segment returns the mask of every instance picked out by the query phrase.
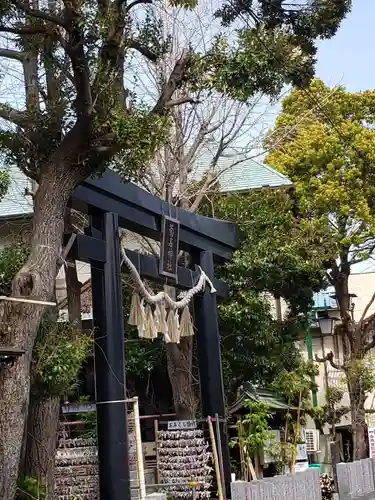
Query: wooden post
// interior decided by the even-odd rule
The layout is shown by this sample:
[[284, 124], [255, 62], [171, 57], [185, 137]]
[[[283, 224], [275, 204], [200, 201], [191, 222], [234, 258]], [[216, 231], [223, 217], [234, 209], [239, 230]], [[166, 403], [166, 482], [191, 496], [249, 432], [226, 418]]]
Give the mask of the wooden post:
[[220, 470], [218, 455], [214, 432], [211, 418], [209, 415], [207, 420], [208, 422], [211, 444], [213, 453], [214, 463], [216, 475], [218, 490], [218, 498], [219, 500], [223, 500], [223, 496], [222, 481], [221, 477]]
[[156, 483], [159, 484], [160, 482], [159, 463], [159, 450], [158, 427], [158, 420], [156, 419], [155, 418], [154, 423], [155, 440], [156, 454]]
[[337, 441], [333, 441], [331, 442], [330, 443], [330, 449], [331, 453], [332, 465], [333, 477], [335, 486], [335, 490], [338, 491], [337, 472], [337, 466], [341, 461], [341, 457], [339, 444]]
[[215, 415], [215, 422], [216, 438], [218, 451], [219, 461], [220, 470], [222, 485], [224, 499], [226, 499], [225, 489], [224, 474], [223, 458], [222, 453], [221, 439], [220, 424], [219, 417], [217, 413]]
[[[201, 294], [195, 296], [194, 301], [195, 325], [197, 329], [197, 340], [202, 412], [204, 417], [217, 414], [221, 420], [221, 443], [223, 462], [225, 487], [227, 499], [231, 496], [230, 485], [231, 479], [230, 458], [227, 426], [225, 420], [226, 415], [224, 397], [224, 388], [222, 374], [220, 340], [218, 324], [217, 305], [216, 296], [207, 289], [203, 295]], [[214, 275], [214, 265], [212, 252], [204, 251], [199, 254], [199, 259], [196, 263], [200, 265], [211, 280]], [[198, 259], [194, 256], [195, 262]]]
[[91, 270], [94, 329], [95, 384], [98, 434], [99, 478], [100, 500], [130, 500], [130, 478], [128, 448], [128, 434], [126, 402], [124, 331], [123, 302], [120, 274], [120, 249], [118, 215], [107, 212], [104, 216], [100, 215], [91, 219], [91, 230], [97, 233], [106, 243], [106, 263], [92, 263]]
[[142, 444], [140, 423], [139, 412], [139, 405], [138, 396], [132, 399], [134, 399], [133, 407], [135, 430], [136, 444], [137, 464], [138, 479], [139, 485], [140, 496], [140, 500], [145, 500], [146, 496], [145, 480], [144, 461]]

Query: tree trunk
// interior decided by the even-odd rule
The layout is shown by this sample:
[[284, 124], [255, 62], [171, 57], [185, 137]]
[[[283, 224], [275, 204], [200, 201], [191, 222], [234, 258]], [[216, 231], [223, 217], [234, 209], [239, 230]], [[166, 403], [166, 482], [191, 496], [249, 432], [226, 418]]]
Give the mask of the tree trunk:
[[[57, 438], [60, 415], [60, 397], [55, 397], [47, 400], [35, 401], [34, 406], [31, 401], [28, 423], [28, 432], [26, 462], [25, 474], [34, 477], [43, 482], [47, 485], [47, 500], [53, 500], [54, 496], [54, 483], [55, 461]], [[77, 328], [82, 329], [81, 314], [81, 284], [78, 279], [76, 265], [65, 267], [66, 285], [68, 303], [69, 321], [77, 326]]]
[[194, 389], [192, 369], [192, 350], [193, 338], [191, 337], [181, 338], [180, 344], [174, 344], [170, 343], [166, 344], [167, 364], [169, 377], [171, 384], [175, 409], [178, 419], [186, 420], [195, 418], [199, 400]]
[[[24, 425], [29, 400], [30, 372], [31, 355], [42, 315], [45, 307], [40, 305], [18, 302], [1, 301], [0, 306], [0, 345], [13, 347], [24, 350], [25, 354], [16, 360], [13, 364], [7, 365], [1, 370], [0, 377], [0, 499], [5, 500], [13, 500], [15, 494]], [[39, 187], [35, 197], [35, 206], [30, 254], [28, 261], [19, 272], [13, 282], [13, 297], [32, 297], [42, 301], [50, 301], [53, 296], [57, 271], [57, 264], [61, 251], [62, 238], [64, 229], [64, 216], [67, 203], [76, 184], [81, 181], [82, 173], [78, 167], [74, 170], [61, 164], [47, 166], [42, 169]]]
[[[175, 410], [178, 419], [183, 420], [193, 419], [195, 417], [199, 401], [194, 388], [193, 379], [193, 337], [182, 337], [179, 344], [169, 343], [165, 344], [167, 361], [167, 366], [169, 378], [171, 385]], [[163, 288], [174, 300], [176, 297], [176, 291], [174, 287], [166, 286]]]
[[[60, 398], [56, 397], [49, 398], [43, 394], [38, 394], [38, 389], [34, 394], [33, 387], [35, 382], [31, 369], [31, 384], [30, 399], [26, 429], [26, 447], [24, 471], [24, 475], [37, 479], [40, 485], [45, 485], [47, 494], [46, 499], [53, 500], [54, 484], [54, 466], [59, 418]], [[44, 320], [49, 324], [51, 328], [55, 327], [58, 316], [58, 311], [57, 307], [48, 307], [44, 314]], [[54, 287], [53, 301], [57, 301], [56, 296], [56, 290]], [[38, 359], [33, 359], [34, 362], [38, 363]], [[48, 342], [48, 338], [44, 341]]]
[[77, 329], [82, 329], [81, 311], [81, 283], [78, 278], [76, 266], [74, 262], [73, 265], [68, 265], [65, 270], [66, 281], [67, 295], [68, 309], [69, 319], [70, 323], [74, 323]]
[[365, 404], [366, 396], [361, 388], [360, 380], [357, 382], [348, 383], [349, 391], [351, 412], [353, 449], [353, 460], [357, 460], [367, 458], [367, 438], [366, 423]]
[[364, 350], [364, 337], [361, 329], [357, 330], [351, 315], [351, 311], [349, 285], [350, 265], [348, 261], [349, 248], [340, 254], [341, 266], [333, 265], [332, 270], [332, 281], [340, 311], [341, 324], [338, 331], [341, 334], [343, 346], [343, 356], [344, 360], [343, 369], [345, 371], [350, 401], [353, 450], [353, 461], [367, 457], [367, 448], [366, 444], [367, 440], [366, 429], [365, 404], [367, 395], [362, 385], [361, 375], [351, 368], [357, 363], [362, 363], [366, 354]]
[[26, 463], [25, 471], [26, 475], [34, 477], [47, 486], [47, 499], [52, 500], [54, 496], [54, 467], [59, 423], [60, 401], [60, 397], [56, 397], [49, 399], [29, 404], [29, 429], [27, 442]]

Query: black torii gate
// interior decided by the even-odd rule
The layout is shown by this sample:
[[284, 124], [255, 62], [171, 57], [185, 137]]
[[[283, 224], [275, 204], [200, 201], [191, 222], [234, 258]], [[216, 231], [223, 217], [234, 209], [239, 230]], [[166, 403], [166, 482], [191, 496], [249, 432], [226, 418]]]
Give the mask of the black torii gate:
[[[131, 183], [124, 184], [117, 175], [107, 170], [101, 178], [88, 179], [75, 189], [70, 202], [71, 207], [90, 216], [90, 227], [86, 235], [78, 234], [69, 254], [70, 258], [90, 263], [91, 271], [95, 344], [94, 351], [99, 464], [100, 499], [105, 500], [130, 500], [127, 417], [124, 407], [126, 396], [123, 301], [121, 283], [119, 228], [126, 228], [144, 236], [160, 240], [162, 217], [172, 212], [180, 224], [180, 249], [191, 253], [194, 265], [200, 265], [213, 282], [218, 296], [225, 297], [227, 293], [226, 283], [214, 278], [214, 262], [222, 263], [229, 259], [238, 245], [238, 232], [234, 224], [205, 217], [174, 207]], [[194, 318], [197, 334], [202, 414], [206, 416], [218, 414], [224, 421], [225, 410], [216, 296], [207, 291], [194, 297]], [[160, 277], [158, 259], [127, 250], [127, 255], [139, 269], [142, 276], [165, 283], [165, 277]], [[226, 425], [223, 423], [221, 432], [226, 490], [230, 495], [230, 469], [228, 439]], [[199, 271], [178, 267], [178, 288], [187, 289], [198, 279]]]

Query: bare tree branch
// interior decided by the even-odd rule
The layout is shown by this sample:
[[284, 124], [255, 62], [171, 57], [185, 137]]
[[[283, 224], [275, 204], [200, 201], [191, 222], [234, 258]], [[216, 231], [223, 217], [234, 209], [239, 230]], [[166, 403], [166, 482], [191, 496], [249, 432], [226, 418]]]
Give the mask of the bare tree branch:
[[67, 28], [63, 19], [59, 17], [37, 9], [31, 8], [25, 1], [25, 3], [19, 0], [11, 0], [11, 3], [20, 10], [29, 16], [49, 22], [62, 27]]
[[[198, 131], [192, 143], [187, 152], [184, 156], [182, 160], [185, 168], [187, 169], [188, 173], [190, 173], [192, 169], [192, 162], [198, 150], [202, 146], [205, 137], [209, 134], [213, 132], [212, 126], [209, 130], [208, 127], [211, 123], [212, 120], [215, 115], [218, 108], [215, 105], [206, 118], [200, 124]], [[190, 140], [190, 134], [185, 138], [184, 144]]]
[[328, 361], [333, 368], [340, 371], [344, 371], [344, 366], [339, 364], [334, 361], [334, 355], [332, 351], [328, 353], [322, 358], [321, 358], [316, 355], [315, 356], [315, 360], [320, 363], [323, 363]]
[[137, 6], [143, 4], [152, 4], [153, 2], [153, 0], [135, 0], [132, 2], [124, 8], [124, 12], [127, 13], [132, 9]]
[[67, 9], [66, 16], [66, 22], [68, 26], [68, 37], [66, 41], [61, 38], [60, 39], [66, 53], [70, 58], [73, 70], [74, 82], [77, 94], [75, 104], [79, 120], [87, 117], [92, 113], [93, 104], [91, 92], [90, 73], [87, 57], [84, 50], [84, 35], [80, 23], [80, 19], [76, 12]]
[[372, 340], [366, 344], [365, 343], [364, 350], [365, 353], [369, 351], [375, 347], [375, 335]]
[[14, 50], [2, 48], [0, 48], [0, 57], [2, 57], [10, 59], [17, 60], [21, 62], [23, 61], [25, 57], [25, 53]]
[[15, 109], [11, 107], [6, 104], [0, 104], [0, 117], [15, 124], [20, 126], [24, 126], [26, 124], [27, 120], [27, 116], [26, 114]]
[[165, 114], [167, 110], [166, 103], [170, 102], [175, 91], [179, 88], [181, 84], [187, 68], [188, 64], [190, 60], [191, 54], [190, 50], [184, 50], [181, 56], [177, 60], [171, 73], [168, 79], [163, 86], [161, 94], [158, 100], [153, 109], [153, 112], [159, 114]]
[[158, 56], [150, 49], [146, 46], [140, 43], [139, 41], [135, 40], [129, 40], [128, 43], [128, 47], [137, 51], [145, 57], [152, 62], [156, 62], [158, 60]]
[[364, 309], [364, 310], [360, 319], [356, 327], [356, 334], [357, 334], [362, 331], [361, 330], [367, 313], [373, 303], [374, 303], [375, 299], [375, 293], [374, 293]]
[[188, 103], [197, 105], [201, 103], [202, 102], [198, 100], [191, 97], [185, 96], [187, 97], [183, 97], [173, 100], [169, 101], [165, 103], [165, 107], [169, 108], [172, 107], [177, 106]]
[[191, 205], [189, 211], [193, 212], [197, 211], [204, 198], [205, 197], [207, 192], [212, 185], [212, 183], [216, 180], [215, 177], [212, 172], [207, 174], [204, 184], [197, 195], [196, 196], [194, 201]]
[[40, 26], [22, 25], [11, 27], [0, 25], [0, 33], [8, 33], [22, 36], [25, 35], [48, 34], [50, 32], [46, 26]]

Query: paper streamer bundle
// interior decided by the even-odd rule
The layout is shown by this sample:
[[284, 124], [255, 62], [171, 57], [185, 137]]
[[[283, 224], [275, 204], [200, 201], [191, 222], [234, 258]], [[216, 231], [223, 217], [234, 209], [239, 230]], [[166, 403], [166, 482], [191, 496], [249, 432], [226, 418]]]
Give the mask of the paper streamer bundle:
[[194, 330], [192, 320], [188, 306], [186, 306], [183, 310], [181, 315], [179, 328], [180, 332], [180, 337], [186, 337], [193, 336], [194, 334]]
[[150, 305], [148, 303], [145, 308], [144, 333], [144, 338], [152, 339], [153, 340], [157, 338], [158, 334], [154, 318], [153, 312]]
[[162, 334], [164, 337], [164, 341], [167, 343], [172, 342], [168, 333], [168, 329], [166, 317], [166, 311], [164, 306], [163, 303], [157, 303], [155, 307], [154, 318], [154, 319], [156, 326], [157, 332]]
[[[128, 323], [133, 326], [137, 326], [139, 338], [156, 339], [160, 332], [163, 336], [165, 342], [179, 343], [181, 337], [188, 337], [194, 335], [194, 329], [189, 309], [189, 304], [194, 295], [204, 290], [206, 285], [210, 286], [211, 293], [215, 293], [216, 291], [211, 281], [199, 266], [200, 276], [197, 284], [189, 290], [180, 294], [179, 300], [175, 301], [164, 291], [154, 294], [150, 293], [145, 285], [142, 281], [138, 272], [133, 264], [127, 256], [124, 248], [122, 246], [122, 262], [128, 267], [135, 289], [132, 297], [131, 308]], [[178, 312], [182, 310], [181, 317]], [[154, 305], [155, 310], [151, 309]]]
[[128, 324], [132, 326], [138, 326], [142, 321], [141, 299], [138, 293], [133, 293], [132, 298], [130, 310], [130, 316], [129, 314]]

